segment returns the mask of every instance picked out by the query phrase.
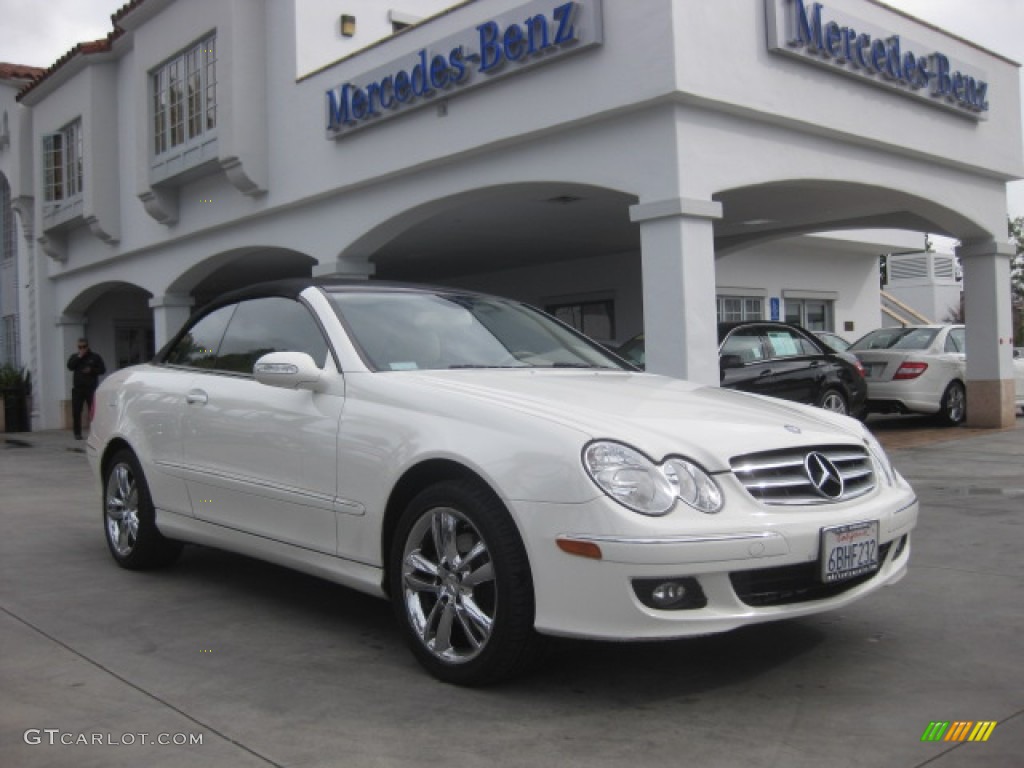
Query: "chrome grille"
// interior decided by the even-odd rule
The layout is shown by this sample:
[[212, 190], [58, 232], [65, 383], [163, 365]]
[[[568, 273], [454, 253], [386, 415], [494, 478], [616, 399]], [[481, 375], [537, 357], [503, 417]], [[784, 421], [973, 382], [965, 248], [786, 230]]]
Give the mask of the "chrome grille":
[[[757, 500], [770, 505], [801, 505], [837, 503], [863, 496], [875, 488], [875, 479], [870, 458], [866, 450], [857, 446], [812, 446], [744, 455], [731, 460], [732, 471], [750, 494]], [[824, 487], [820, 474], [831, 464], [842, 478], [842, 492], [832, 497], [829, 487]]]

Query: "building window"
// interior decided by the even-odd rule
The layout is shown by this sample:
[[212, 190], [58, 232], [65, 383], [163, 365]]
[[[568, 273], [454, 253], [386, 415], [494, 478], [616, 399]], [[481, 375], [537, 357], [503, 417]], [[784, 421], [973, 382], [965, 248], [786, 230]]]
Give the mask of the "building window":
[[158, 156], [193, 141], [214, 130], [217, 122], [217, 78], [216, 35], [212, 34], [167, 62], [151, 73], [153, 104], [153, 153]]
[[421, 17], [393, 9], [388, 11], [388, 19], [391, 24], [393, 34], [397, 33], [415, 24], [422, 19]]
[[615, 337], [614, 301], [610, 299], [570, 302], [545, 305], [545, 311], [591, 338], [602, 341], [612, 341]]
[[717, 322], [735, 322], [759, 320], [764, 319], [763, 310], [763, 299], [759, 297], [727, 296], [718, 296], [716, 301], [717, 307]]
[[799, 325], [811, 331], [834, 331], [834, 302], [827, 300], [795, 299], [786, 298], [785, 303], [785, 322]]
[[46, 202], [57, 202], [71, 199], [81, 194], [83, 187], [83, 147], [81, 121], [75, 120], [56, 133], [43, 136], [44, 165], [44, 198]]

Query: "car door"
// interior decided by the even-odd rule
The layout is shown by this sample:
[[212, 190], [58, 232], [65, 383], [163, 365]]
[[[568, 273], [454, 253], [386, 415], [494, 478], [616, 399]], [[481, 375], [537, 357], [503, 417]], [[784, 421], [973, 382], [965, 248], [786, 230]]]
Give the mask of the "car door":
[[197, 370], [185, 397], [183, 453], [187, 485], [196, 517], [215, 524], [318, 551], [336, 553], [337, 530], [335, 504], [337, 477], [337, 433], [344, 402], [343, 393], [284, 389], [261, 384], [252, 377], [252, 366], [261, 355], [274, 351], [308, 352], [320, 366], [336, 366], [325, 337], [307, 305], [281, 296], [247, 300], [233, 306], [231, 316], [208, 370]]
[[199, 319], [177, 340], [164, 359], [147, 377], [145, 393], [133, 400], [131, 420], [140, 426], [148, 449], [141, 453], [150, 458], [152, 466], [145, 466], [153, 502], [159, 509], [185, 515], [195, 516], [185, 476], [189, 473], [184, 453], [186, 397], [199, 371], [212, 368], [216, 352], [234, 310], [234, 305], [212, 311]]
[[829, 377], [836, 378], [832, 370], [832, 364], [811, 341], [804, 337], [797, 329], [780, 326], [766, 327], [765, 335], [773, 373], [770, 391], [765, 394], [802, 403], [814, 404]]
[[765, 350], [764, 339], [761, 326], [745, 325], [732, 329], [722, 341], [719, 352], [721, 364], [721, 386], [733, 389], [766, 395], [771, 393], [773, 372], [771, 363]]

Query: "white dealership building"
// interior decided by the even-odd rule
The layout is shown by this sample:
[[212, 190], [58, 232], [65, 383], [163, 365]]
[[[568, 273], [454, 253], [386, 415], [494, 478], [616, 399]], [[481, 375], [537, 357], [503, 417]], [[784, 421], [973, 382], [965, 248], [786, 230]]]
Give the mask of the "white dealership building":
[[318, 274], [444, 283], [513, 295], [549, 309], [600, 339], [620, 342], [645, 331], [649, 370], [717, 383], [716, 320], [752, 317], [791, 319], [854, 338], [879, 325], [878, 255], [920, 249], [925, 232], [957, 238], [969, 315], [968, 418], [977, 426], [1004, 426], [1014, 421], [1006, 183], [1024, 176], [1019, 64], [872, 0], [464, 0], [132, 0], [115, 15], [109, 38], [78, 46], [31, 83], [0, 79], [0, 166], [7, 227], [18, 232], [4, 254], [16, 262], [17, 339], [21, 361], [34, 372], [33, 428], [59, 427], [70, 386], [64, 363], [78, 337], [86, 335], [111, 368], [144, 359], [176, 331], [193, 307], [224, 290], [275, 277]]

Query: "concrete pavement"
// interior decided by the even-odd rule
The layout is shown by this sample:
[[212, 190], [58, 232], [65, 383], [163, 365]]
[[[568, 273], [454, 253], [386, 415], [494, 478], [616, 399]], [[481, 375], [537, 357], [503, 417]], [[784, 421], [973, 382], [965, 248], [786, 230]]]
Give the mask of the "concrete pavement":
[[[1001, 432], [919, 428], [929, 439], [871, 423], [923, 501], [907, 579], [843, 611], [701, 639], [656, 644], [560, 642], [547, 665], [531, 677], [492, 689], [464, 690], [438, 684], [420, 670], [402, 644], [386, 604], [318, 580], [223, 552], [190, 546], [176, 567], [157, 573], [131, 574], [114, 566], [102, 538], [100, 504], [80, 446], [66, 432], [0, 435], [0, 766], [292, 766], [548, 766], [677, 766], [947, 768], [1021, 765], [1024, 752], [1024, 664], [1019, 660], [1024, 619], [1024, 419], [1015, 428]], [[987, 743], [921, 742], [930, 721], [997, 721]]]

